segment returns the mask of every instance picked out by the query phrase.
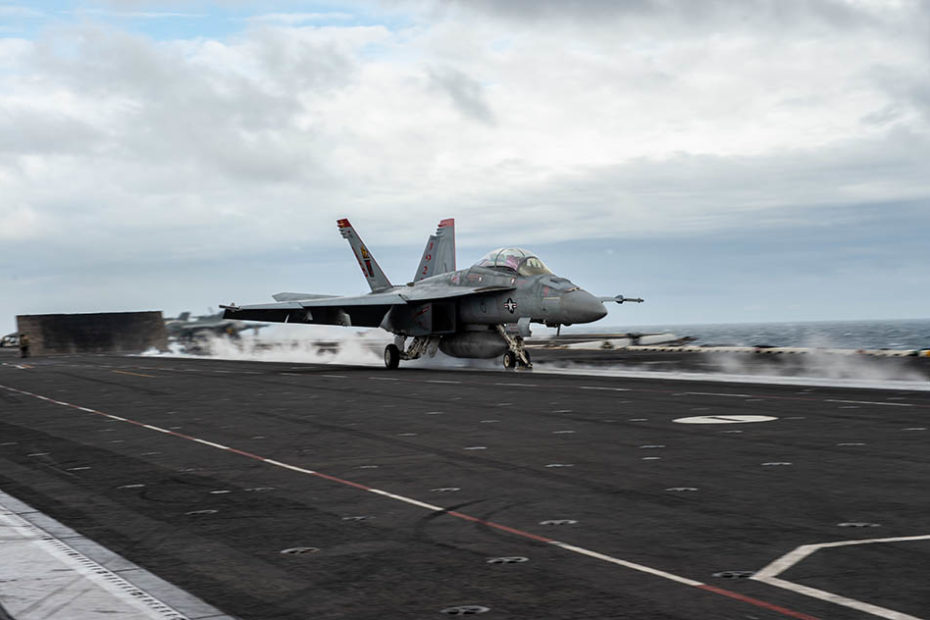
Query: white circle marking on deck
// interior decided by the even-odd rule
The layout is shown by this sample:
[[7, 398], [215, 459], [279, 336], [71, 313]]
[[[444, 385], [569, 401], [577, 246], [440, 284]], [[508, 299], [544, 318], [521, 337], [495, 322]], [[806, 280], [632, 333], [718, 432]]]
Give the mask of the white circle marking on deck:
[[758, 415], [715, 415], [713, 416], [694, 416], [674, 419], [673, 422], [685, 424], [726, 424], [745, 423], [766, 422], [778, 419], [778, 417]]

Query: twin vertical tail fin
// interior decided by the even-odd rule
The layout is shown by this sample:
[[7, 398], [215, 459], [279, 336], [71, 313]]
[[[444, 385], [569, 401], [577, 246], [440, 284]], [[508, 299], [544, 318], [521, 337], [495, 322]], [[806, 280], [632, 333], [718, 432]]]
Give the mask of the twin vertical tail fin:
[[438, 226], [436, 234], [430, 236], [415, 275], [414, 282], [432, 276], [455, 271], [456, 267], [455, 252], [455, 242], [454, 219], [450, 218], [441, 221]]
[[339, 219], [337, 223], [340, 233], [349, 243], [361, 269], [372, 291], [377, 291], [389, 288], [392, 286], [389, 280], [347, 219]]
[[[432, 276], [456, 271], [454, 218], [440, 220], [435, 234], [430, 236], [415, 275], [414, 282]], [[392, 287], [391, 283], [347, 219], [339, 219], [337, 223], [340, 233], [349, 243], [361, 269], [372, 291], [379, 291]]]

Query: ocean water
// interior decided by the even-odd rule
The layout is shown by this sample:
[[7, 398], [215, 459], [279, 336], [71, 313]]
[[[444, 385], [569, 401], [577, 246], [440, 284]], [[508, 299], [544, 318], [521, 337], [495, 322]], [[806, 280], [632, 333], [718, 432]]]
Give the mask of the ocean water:
[[583, 331], [611, 332], [622, 333], [626, 332], [649, 333], [671, 332], [681, 337], [688, 336], [696, 338], [695, 344], [705, 345], [770, 346], [864, 349], [919, 349], [930, 348], [930, 319], [912, 320], [805, 322], [677, 325], [673, 324], [590, 328]]

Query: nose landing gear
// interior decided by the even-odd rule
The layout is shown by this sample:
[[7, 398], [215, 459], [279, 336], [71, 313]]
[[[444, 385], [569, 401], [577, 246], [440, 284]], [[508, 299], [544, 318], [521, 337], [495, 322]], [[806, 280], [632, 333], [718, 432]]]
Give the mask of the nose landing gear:
[[505, 369], [511, 370], [519, 367], [521, 368], [532, 369], [532, 365], [529, 352], [524, 350], [523, 354], [526, 360], [520, 359], [513, 351], [507, 351], [503, 357], [503, 365]]
[[507, 343], [509, 348], [505, 353], [502, 360], [504, 368], [509, 370], [518, 368], [532, 369], [532, 365], [529, 352], [525, 349], [523, 337], [519, 335], [514, 336], [508, 333], [502, 324], [496, 326], [498, 332]]

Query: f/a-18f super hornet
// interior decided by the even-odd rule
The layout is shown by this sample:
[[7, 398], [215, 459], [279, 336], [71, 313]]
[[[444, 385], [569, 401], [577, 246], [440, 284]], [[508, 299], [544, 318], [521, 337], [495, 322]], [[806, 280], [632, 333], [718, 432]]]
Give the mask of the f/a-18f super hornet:
[[358, 296], [337, 296], [286, 292], [273, 295], [277, 303], [225, 307], [224, 318], [253, 321], [379, 327], [395, 334], [395, 342], [385, 347], [384, 360], [388, 368], [397, 368], [400, 361], [435, 355], [437, 349], [450, 356], [465, 358], [493, 358], [502, 355], [505, 368], [531, 367], [530, 356], [524, 346], [524, 338], [530, 335], [530, 324], [536, 322], [552, 327], [597, 321], [608, 314], [603, 302], [640, 302], [644, 300], [622, 297], [596, 297], [568, 280], [553, 274], [533, 252], [518, 248], [504, 248], [491, 251], [471, 267], [461, 270], [455, 268], [454, 219], [442, 219], [435, 234], [430, 236], [412, 282], [397, 287], [391, 283], [347, 219], [337, 221], [340, 232], [348, 241], [372, 292]]

